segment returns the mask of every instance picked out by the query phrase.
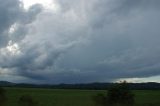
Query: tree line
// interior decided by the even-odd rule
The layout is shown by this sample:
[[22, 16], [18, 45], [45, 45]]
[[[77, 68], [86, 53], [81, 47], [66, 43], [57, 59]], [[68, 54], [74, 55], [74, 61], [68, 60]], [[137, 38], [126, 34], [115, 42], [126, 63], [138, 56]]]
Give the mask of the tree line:
[[[105, 90], [110, 88], [110, 86], [117, 84], [115, 83], [96, 83], [80, 84], [59, 84], [55, 85], [53, 84], [31, 84], [21, 83], [21, 84], [6, 82], [1, 82], [0, 80], [0, 86], [7, 87], [15, 87], [30, 88], [44, 88], [59, 89], [80, 89], [84, 90], [82, 89], [87, 90], [85, 89], [92, 90]], [[128, 86], [131, 88], [129, 89], [136, 90], [160, 90], [160, 83], [150, 82], [146, 83], [128, 83]]]

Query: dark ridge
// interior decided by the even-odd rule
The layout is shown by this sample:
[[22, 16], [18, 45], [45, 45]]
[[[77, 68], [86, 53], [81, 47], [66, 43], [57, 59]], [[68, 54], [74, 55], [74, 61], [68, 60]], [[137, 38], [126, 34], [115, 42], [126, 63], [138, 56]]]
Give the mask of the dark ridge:
[[0, 81], [0, 86], [14, 86], [16, 84], [11, 82], [6, 81]]
[[[116, 83], [96, 83], [80, 84], [37, 84], [21, 83], [15, 83], [4, 81], [0, 81], [0, 86], [3, 87], [13, 87], [28, 88], [43, 88], [58, 89], [75, 89], [90, 90], [105, 90], [107, 89], [112, 85]], [[160, 83], [152, 82], [148, 82], [146, 83], [128, 83], [131, 89], [136, 90], [160, 90]]]

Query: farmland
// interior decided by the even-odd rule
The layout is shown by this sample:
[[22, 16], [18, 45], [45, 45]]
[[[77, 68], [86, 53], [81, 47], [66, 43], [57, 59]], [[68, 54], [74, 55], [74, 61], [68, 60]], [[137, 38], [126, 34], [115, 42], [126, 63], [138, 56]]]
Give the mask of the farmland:
[[[6, 91], [8, 100], [7, 105], [8, 106], [17, 106], [18, 104], [17, 105], [19, 98], [23, 95], [30, 95], [38, 102], [39, 106], [95, 106], [92, 97], [100, 93], [106, 94], [108, 92], [104, 90], [74, 90], [56, 89], [49, 89], [31, 88], [5, 88], [7, 92]], [[137, 106], [160, 106], [160, 90], [134, 90], [136, 105]]]

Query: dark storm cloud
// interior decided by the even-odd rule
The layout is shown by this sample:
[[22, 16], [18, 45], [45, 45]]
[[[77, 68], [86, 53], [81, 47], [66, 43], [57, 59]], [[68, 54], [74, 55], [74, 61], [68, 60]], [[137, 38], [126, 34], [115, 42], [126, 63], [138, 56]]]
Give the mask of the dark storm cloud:
[[[41, 6], [37, 4], [38, 5], [33, 5], [33, 6], [28, 9], [30, 10], [24, 10], [22, 2], [21, 2], [18, 0], [0, 0], [0, 24], [1, 22], [0, 27], [0, 47], [6, 46], [9, 40], [12, 40], [9, 35], [8, 32], [10, 29], [12, 25], [16, 24], [20, 24], [19, 27], [21, 28], [17, 28], [15, 32], [16, 33], [14, 37], [14, 40], [17, 36], [18, 37], [17, 40], [20, 36], [25, 35], [26, 31], [25, 33], [26, 27], [24, 30], [23, 26], [25, 25], [23, 24], [28, 24], [32, 22], [30, 21], [33, 21], [36, 15], [36, 14], [40, 12], [42, 7]], [[23, 25], [21, 25], [22, 23]]]
[[[158, 1], [145, 1], [141, 0], [129, 1], [128, 0], [118, 1], [100, 1], [95, 3], [89, 8], [85, 11], [89, 11], [89, 13], [86, 13], [89, 20], [91, 29], [90, 42], [87, 46], [79, 46], [74, 49], [63, 57], [62, 61], [59, 63], [60, 67], [65, 67], [63, 68], [72, 72], [73, 70], [81, 77], [76, 77], [72, 79], [81, 78], [87, 81], [94, 81], [94, 79], [98, 81], [112, 80], [114, 79], [123, 78], [146, 77], [157, 75], [160, 73], [159, 68], [160, 68], [159, 63], [159, 52], [160, 48], [158, 46], [159, 33], [160, 33], [158, 29], [160, 21], [159, 22], [160, 14], [158, 14], [160, 2]], [[107, 8], [109, 2], [113, 6]], [[84, 76], [88, 76], [85, 79]]]
[[[160, 1], [156, 0], [131, 0], [86, 0], [57, 0], [56, 2], [59, 7], [60, 8], [56, 11], [45, 10], [41, 12], [42, 8], [40, 5], [35, 5], [26, 10], [19, 6], [19, 2], [15, 0], [16, 5], [12, 8], [16, 8], [15, 17], [4, 21], [3, 26], [0, 26], [1, 34], [8, 30], [13, 23], [18, 23], [16, 26], [17, 30], [8, 37], [1, 35], [1, 47], [5, 47], [3, 41], [7, 44], [9, 40], [13, 41], [12, 45], [18, 45], [15, 54], [12, 50], [5, 48], [1, 48], [0, 59], [0, 69], [12, 77], [16, 74], [15, 80], [21, 78], [22, 81], [28, 81], [42, 83], [75, 83], [86, 82], [107, 81], [111, 81], [122, 78], [141, 78], [159, 75], [160, 63], [159, 59], [160, 57], [159, 39], [160, 29], [160, 15], [159, 11]], [[13, 0], [7, 0], [8, 3], [13, 2]], [[11, 17], [12, 13], [8, 13], [8, 17]], [[5, 6], [5, 10], [10, 9]], [[3, 13], [2, 8], [0, 14]], [[6, 77], [5, 79], [11, 80]]]
[[5, 45], [6, 45], [8, 38], [7, 34], [6, 36], [7, 31], [12, 24], [17, 20], [19, 14], [21, 14], [21, 10], [19, 4], [20, 4], [18, 0], [7, 0], [3, 1], [5, 0], [0, 0], [0, 24], [1, 22], [0, 27], [0, 47], [4, 46]]

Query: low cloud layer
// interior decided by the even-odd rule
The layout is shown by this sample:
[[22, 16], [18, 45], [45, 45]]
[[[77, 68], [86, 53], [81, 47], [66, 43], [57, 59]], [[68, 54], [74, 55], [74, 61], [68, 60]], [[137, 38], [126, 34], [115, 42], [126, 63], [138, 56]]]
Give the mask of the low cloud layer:
[[143, 78], [160, 75], [160, 46], [159, 37], [160, 31], [160, 15], [159, 11], [160, 1], [156, 0], [151, 1], [141, 0], [136, 0], [132, 1], [126, 0], [57, 0], [53, 1], [57, 7], [56, 11], [46, 9], [39, 4], [33, 5], [27, 10], [23, 8], [23, 3], [16, 0], [0, 0], [0, 60], [0, 79], [17, 82], [49, 83], [73, 83], [105, 81], [112, 81], [124, 78]]

